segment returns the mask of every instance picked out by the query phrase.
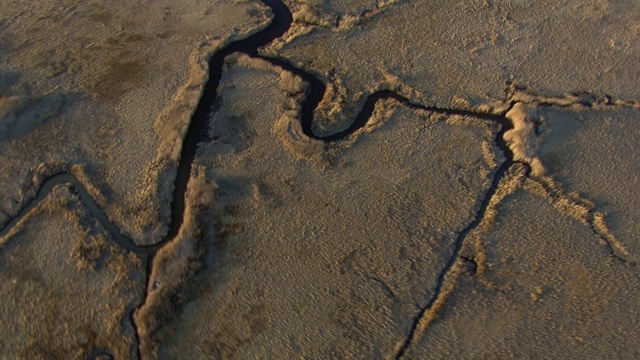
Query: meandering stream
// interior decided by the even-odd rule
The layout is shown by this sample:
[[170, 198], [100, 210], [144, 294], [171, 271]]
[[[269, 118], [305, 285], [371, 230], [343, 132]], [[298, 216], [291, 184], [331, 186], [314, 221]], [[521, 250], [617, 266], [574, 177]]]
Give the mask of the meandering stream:
[[512, 126], [505, 117], [463, 110], [437, 108], [420, 105], [395, 92], [383, 90], [369, 95], [360, 112], [350, 125], [345, 130], [323, 137], [317, 136], [312, 132], [313, 114], [325, 93], [325, 84], [309, 72], [295, 67], [285, 59], [268, 57], [260, 54], [260, 48], [268, 44], [285, 34], [291, 26], [293, 19], [292, 13], [281, 0], [262, 0], [271, 10], [274, 16], [271, 23], [264, 29], [246, 38], [232, 42], [212, 56], [209, 62], [209, 78], [190, 123], [183, 141], [171, 205], [171, 220], [168, 233], [160, 243], [149, 246], [141, 246], [125, 236], [100, 208], [79, 180], [71, 174], [65, 173], [55, 175], [45, 180], [35, 196], [0, 232], [0, 238], [4, 237], [59, 184], [67, 183], [77, 190], [80, 200], [112, 236], [115, 242], [127, 250], [151, 255], [147, 261], [151, 262], [156, 251], [177, 236], [184, 221], [185, 207], [185, 194], [199, 143], [207, 140], [207, 130], [208, 120], [214, 110], [214, 105], [225, 59], [228, 55], [238, 52], [267, 61], [299, 76], [310, 85], [302, 105], [301, 118], [302, 129], [307, 136], [327, 142], [339, 141], [366, 125], [371, 116], [377, 101], [392, 98], [411, 108], [424, 110], [447, 115], [469, 115], [499, 124], [500, 128], [495, 141], [507, 159], [495, 172], [492, 184], [485, 196], [474, 219], [458, 237], [452, 250], [452, 256], [440, 274], [434, 297], [428, 301], [415, 318], [412, 329], [403, 347], [398, 351], [397, 358], [402, 357], [410, 343], [419, 320], [433, 303], [441, 289], [446, 275], [459, 255], [460, 248], [468, 232], [479, 224], [501, 178], [513, 163], [513, 156], [501, 136]]

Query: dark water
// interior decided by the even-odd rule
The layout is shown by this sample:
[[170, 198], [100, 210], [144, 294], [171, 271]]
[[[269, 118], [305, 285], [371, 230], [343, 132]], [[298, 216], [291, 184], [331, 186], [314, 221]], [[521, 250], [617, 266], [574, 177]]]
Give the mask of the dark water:
[[[423, 106], [391, 91], [383, 90], [370, 95], [366, 100], [359, 114], [345, 130], [323, 137], [316, 136], [312, 131], [313, 113], [324, 96], [326, 86], [312, 74], [296, 67], [284, 59], [267, 57], [259, 54], [259, 49], [286, 33], [292, 22], [292, 15], [288, 8], [279, 0], [262, 0], [269, 7], [274, 15], [272, 22], [264, 29], [244, 39], [232, 42], [212, 56], [209, 62], [209, 77], [184, 139], [171, 204], [171, 220], [167, 236], [157, 244], [149, 246], [139, 246], [121, 234], [117, 226], [111, 222], [95, 203], [81, 183], [72, 174], [58, 174], [45, 181], [38, 194], [21, 212], [0, 231], [0, 235], [6, 234], [18, 221], [44, 198], [56, 184], [69, 183], [76, 188], [82, 201], [87, 207], [114, 237], [116, 242], [128, 250], [143, 253], [152, 253], [177, 235], [184, 221], [186, 188], [190, 178], [193, 161], [196, 155], [198, 144], [207, 140], [207, 125], [214, 108], [214, 102], [217, 96], [217, 90], [221, 79], [224, 60], [228, 55], [238, 52], [262, 59], [280, 67], [302, 78], [309, 85], [302, 108], [300, 121], [304, 132], [307, 136], [327, 142], [340, 141], [365, 125], [371, 117], [377, 101], [385, 99], [394, 99], [410, 107], [445, 114], [469, 115], [497, 122], [502, 126], [502, 132], [511, 126], [504, 117], [475, 113], [468, 111]], [[496, 140], [502, 149], [507, 151], [501, 135]]]
[[186, 191], [191, 172], [193, 161], [196, 155], [199, 143], [207, 140], [207, 127], [211, 114], [215, 111], [214, 106], [225, 57], [233, 53], [239, 52], [268, 61], [300, 77], [309, 84], [305, 99], [302, 105], [301, 118], [302, 129], [307, 136], [327, 142], [340, 141], [365, 125], [369, 121], [377, 101], [385, 99], [394, 99], [411, 108], [420, 109], [442, 114], [474, 116], [498, 124], [500, 128], [495, 140], [507, 159], [495, 172], [492, 184], [486, 193], [473, 220], [459, 235], [451, 252], [452, 256], [440, 274], [433, 296], [417, 314], [405, 342], [396, 355], [396, 359], [402, 357], [410, 345], [415, 331], [420, 320], [435, 301], [443, 286], [445, 277], [458, 257], [463, 242], [467, 234], [480, 223], [500, 180], [513, 163], [513, 157], [503, 139], [504, 132], [512, 127], [505, 117], [460, 110], [424, 106], [413, 102], [399, 94], [386, 90], [376, 92], [367, 98], [360, 112], [346, 129], [337, 133], [322, 137], [316, 136], [312, 131], [313, 113], [325, 94], [325, 85], [313, 75], [295, 67], [285, 59], [267, 57], [260, 54], [259, 49], [281, 36], [288, 30], [292, 22], [292, 15], [288, 8], [279, 0], [262, 0], [271, 10], [274, 15], [272, 22], [264, 29], [244, 39], [232, 42], [212, 56], [209, 62], [209, 78], [185, 136], [179, 162], [171, 206], [171, 221], [167, 236], [157, 244], [149, 246], [139, 246], [121, 234], [120, 229], [112, 223], [94, 201], [80, 182], [72, 174], [58, 174], [46, 180], [35, 198], [13, 219], [0, 232], [0, 237], [6, 234], [58, 184], [65, 183], [71, 184], [77, 191], [83, 203], [112, 235], [117, 243], [126, 249], [134, 252], [154, 254], [163, 244], [177, 236], [184, 220]]

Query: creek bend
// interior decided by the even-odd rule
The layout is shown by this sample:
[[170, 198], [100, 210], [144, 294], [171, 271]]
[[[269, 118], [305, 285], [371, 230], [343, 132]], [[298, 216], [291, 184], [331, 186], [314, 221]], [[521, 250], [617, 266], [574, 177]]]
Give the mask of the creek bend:
[[326, 142], [333, 142], [342, 140], [367, 124], [378, 100], [393, 99], [409, 107], [446, 115], [462, 115], [472, 116], [497, 123], [502, 127], [495, 140], [508, 159], [512, 158], [510, 151], [502, 138], [502, 134], [512, 126], [506, 117], [464, 110], [440, 108], [420, 105], [401, 95], [389, 90], [378, 91], [368, 96], [361, 110], [351, 124], [345, 130], [326, 136], [317, 136], [312, 132], [313, 113], [324, 96], [326, 85], [312, 74], [296, 67], [285, 59], [269, 57], [259, 54], [259, 49], [285, 34], [289, 29], [293, 20], [292, 13], [281, 0], [260, 0], [269, 7], [274, 15], [270, 24], [262, 30], [245, 38], [230, 43], [215, 53], [209, 60], [209, 76], [200, 99], [184, 137], [171, 202], [171, 219], [167, 235], [155, 245], [141, 246], [124, 236], [120, 230], [99, 207], [79, 180], [71, 173], [60, 173], [47, 178], [38, 189], [37, 194], [19, 213], [8, 221], [4, 228], [0, 230], [0, 237], [5, 236], [20, 220], [43, 200], [56, 185], [65, 183], [74, 187], [81, 201], [114, 238], [115, 242], [127, 250], [139, 253], [153, 254], [167, 242], [176, 237], [184, 221], [185, 205], [185, 194], [199, 143], [207, 140], [207, 127], [210, 116], [216, 110], [214, 105], [217, 95], [217, 89], [220, 82], [225, 58], [234, 53], [243, 53], [266, 61], [298, 76], [309, 85], [302, 104], [300, 120], [303, 132], [308, 137]]
[[501, 179], [514, 162], [512, 153], [503, 139], [504, 132], [512, 128], [512, 124], [503, 116], [475, 112], [467, 110], [441, 108], [426, 106], [416, 103], [398, 93], [388, 90], [377, 91], [367, 97], [361, 110], [354, 120], [345, 130], [326, 136], [317, 136], [312, 132], [313, 113], [324, 96], [326, 85], [311, 73], [293, 66], [288, 60], [261, 55], [259, 49], [285, 34], [289, 29], [293, 20], [292, 13], [281, 0], [261, 0], [263, 4], [269, 7], [274, 15], [270, 24], [262, 30], [245, 38], [230, 43], [215, 53], [209, 60], [209, 76], [183, 140], [171, 204], [171, 218], [168, 233], [160, 242], [149, 246], [141, 246], [124, 236], [116, 224], [112, 223], [96, 203], [82, 184], [74, 175], [67, 173], [56, 174], [45, 180], [35, 196], [0, 232], [1, 239], [48, 195], [57, 184], [69, 184], [76, 189], [81, 201], [113, 237], [115, 242], [129, 251], [150, 255], [147, 259], [147, 281], [150, 281], [151, 265], [154, 255], [162, 246], [177, 236], [184, 222], [185, 208], [185, 196], [199, 142], [207, 141], [207, 125], [211, 115], [215, 110], [214, 103], [221, 78], [225, 57], [237, 52], [267, 61], [302, 78], [308, 85], [301, 109], [300, 118], [303, 132], [309, 137], [326, 142], [340, 141], [367, 124], [378, 100], [393, 99], [411, 108], [424, 110], [445, 115], [473, 116], [499, 125], [499, 130], [495, 139], [496, 144], [503, 153], [506, 160], [494, 173], [492, 182], [481, 201], [476, 215], [467, 226], [458, 236], [451, 250], [451, 255], [444, 269], [440, 271], [434, 294], [417, 313], [405, 341], [397, 351], [395, 358], [403, 358], [412, 342], [419, 322], [425, 313], [432, 305], [442, 289], [446, 276], [459, 256], [460, 250], [467, 234], [480, 223], [491, 199], [496, 190]]

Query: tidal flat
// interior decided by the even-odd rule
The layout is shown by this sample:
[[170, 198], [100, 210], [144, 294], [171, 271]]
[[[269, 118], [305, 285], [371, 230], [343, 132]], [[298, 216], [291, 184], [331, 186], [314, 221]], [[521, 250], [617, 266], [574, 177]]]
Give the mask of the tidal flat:
[[559, 2], [361, 0], [247, 0], [102, 2], [5, 0], [0, 18], [0, 335], [0, 359], [233, 359], [276, 358], [430, 359], [449, 358], [640, 358], [640, 235], [640, 1], [566, 0]]

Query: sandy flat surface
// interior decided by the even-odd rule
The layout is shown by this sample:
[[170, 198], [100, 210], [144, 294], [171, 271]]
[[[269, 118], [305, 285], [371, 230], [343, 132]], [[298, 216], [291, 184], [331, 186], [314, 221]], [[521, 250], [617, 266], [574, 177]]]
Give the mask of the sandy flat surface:
[[[207, 242], [218, 244], [212, 251], [208, 270], [196, 280], [207, 290], [195, 301], [186, 306], [175, 331], [176, 337], [166, 344], [167, 357], [295, 357], [299, 355], [322, 358], [350, 356], [381, 357], [407, 334], [416, 306], [421, 306], [451, 254], [457, 233], [469, 223], [490, 181], [492, 169], [483, 153], [482, 143], [494, 138], [491, 127], [474, 118], [451, 119], [426, 113], [418, 115], [396, 104], [386, 104], [387, 113], [380, 114], [376, 128], [356, 136], [345, 149], [335, 149], [330, 159], [317, 163], [296, 159], [273, 134], [279, 107], [287, 101], [286, 93], [278, 87], [279, 75], [273, 71], [249, 69], [237, 65], [227, 69], [220, 86], [223, 106], [212, 121], [212, 131], [217, 139], [203, 149], [198, 161], [209, 170], [218, 187], [210, 221], [217, 223], [217, 233], [209, 235]], [[374, 343], [368, 341], [372, 336], [381, 340]], [[205, 323], [203, 317], [218, 320]]]
[[[604, 251], [598, 239], [588, 227], [568, 216], [558, 215], [557, 210], [541, 197], [521, 189], [506, 198], [498, 208], [495, 223], [489, 232], [480, 237], [481, 250], [486, 256], [485, 270], [481, 275], [471, 266], [458, 279], [455, 290], [412, 354], [416, 358], [517, 358], [523, 355], [538, 358], [556, 358], [562, 354], [575, 358], [600, 358], [610, 356], [625, 358], [637, 358], [640, 354], [635, 346], [640, 330], [637, 305], [639, 276], [636, 268], [613, 259]], [[469, 254], [477, 253], [477, 249], [469, 250]]]
[[174, 167], [172, 149], [180, 134], [175, 128], [187, 123], [199, 96], [200, 89], [206, 78], [206, 56], [231, 36], [238, 36], [261, 27], [268, 20], [262, 7], [225, 1], [202, 3], [196, 1], [179, 3], [150, 1], [125, 4], [110, 2], [93, 4], [71, 1], [55, 4], [44, 1], [32, 2], [27, 6], [19, 1], [3, 3], [0, 67], [0, 134], [1, 160], [3, 164], [0, 222], [11, 217], [27, 202], [41, 175], [67, 170], [72, 165], [81, 165], [77, 172], [82, 174], [97, 200], [120, 228], [140, 244], [155, 243], [166, 229], [168, 192], [159, 188], [161, 183], [170, 183], [172, 179], [163, 180], [168, 167]]
[[135, 254], [129, 253], [114, 244], [110, 236], [81, 205], [67, 188], [60, 185], [50, 195], [24, 222], [23, 229], [14, 234], [10, 240], [2, 246], [0, 257], [0, 291], [3, 300], [0, 309], [0, 352], [3, 358], [48, 359], [56, 358], [83, 359], [104, 353], [120, 358], [134, 357], [137, 351], [134, 326], [128, 321], [130, 313], [144, 297], [145, 271], [143, 259]]
[[640, 112], [636, 109], [584, 109], [576, 111], [549, 108], [541, 110], [542, 125], [544, 141], [540, 152], [544, 163], [548, 165], [550, 173], [569, 191], [575, 192], [577, 197], [588, 199], [616, 238], [637, 258], [640, 250], [640, 196], [637, 190], [640, 183], [640, 125]]
[[0, 359], [161, 359], [346, 358], [371, 359], [490, 358], [639, 358], [640, 204], [640, 67], [640, 3], [633, 1], [506, 1], [434, 2], [362, 0], [131, 2], [8, 2], [0, 15], [0, 324]]
[[412, 1], [378, 1], [383, 11], [361, 11], [355, 20], [346, 21], [346, 3], [353, 3], [353, 9], [363, 9], [364, 1], [345, 1], [338, 7], [331, 1], [308, 1], [310, 12], [327, 21], [304, 21], [310, 24], [290, 33], [289, 38], [274, 45], [272, 51], [316, 73], [325, 81], [333, 85], [330, 95], [318, 110], [318, 131], [344, 125], [358, 110], [364, 98], [372, 92], [382, 89], [396, 90], [424, 103], [445, 107], [477, 106], [504, 97], [505, 83], [511, 82], [548, 95], [560, 95], [576, 92], [587, 92], [638, 101], [640, 69], [636, 64], [640, 62], [640, 5], [636, 2], [576, 1], [539, 1], [535, 3], [508, 1], [475, 1], [471, 2], [443, 1], [425, 3]]

